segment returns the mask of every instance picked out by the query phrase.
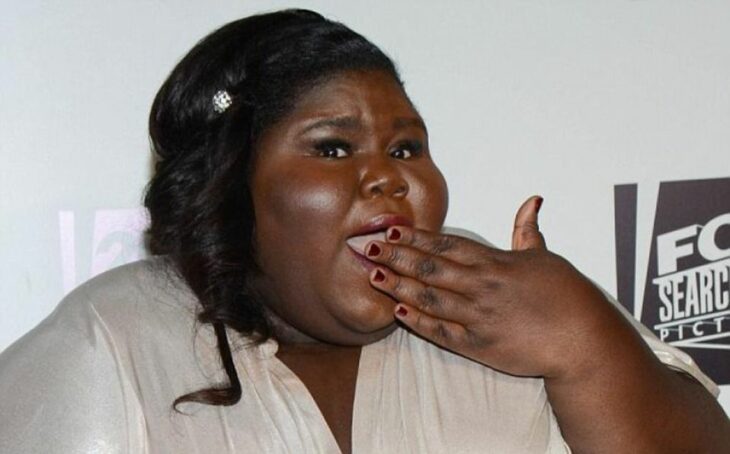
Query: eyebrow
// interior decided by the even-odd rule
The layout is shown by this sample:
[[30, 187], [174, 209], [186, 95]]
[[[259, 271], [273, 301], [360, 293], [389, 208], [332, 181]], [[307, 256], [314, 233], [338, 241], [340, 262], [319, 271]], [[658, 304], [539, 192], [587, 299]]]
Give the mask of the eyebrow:
[[409, 127], [414, 127], [422, 129], [427, 134], [427, 129], [425, 124], [421, 118], [417, 117], [399, 117], [394, 120], [393, 125], [393, 129], [403, 129]]
[[356, 130], [361, 128], [360, 122], [354, 117], [345, 116], [343, 117], [325, 118], [314, 122], [305, 127], [301, 132], [302, 135], [312, 130], [322, 128], [331, 128], [351, 130]]
[[[315, 121], [304, 128], [300, 134], [304, 134], [312, 130], [322, 128], [332, 128], [348, 130], [357, 130], [362, 128], [362, 124], [357, 118], [349, 116], [344, 116], [342, 117], [326, 118]], [[398, 117], [393, 122], [392, 126], [394, 130], [398, 130], [410, 127], [416, 127], [421, 129], [427, 134], [427, 129], [423, 121], [417, 117]]]

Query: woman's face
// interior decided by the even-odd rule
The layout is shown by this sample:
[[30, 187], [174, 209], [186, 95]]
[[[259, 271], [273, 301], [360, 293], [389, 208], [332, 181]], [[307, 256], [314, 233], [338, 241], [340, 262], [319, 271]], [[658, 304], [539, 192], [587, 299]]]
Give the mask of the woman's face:
[[387, 72], [346, 72], [314, 87], [300, 97], [292, 111], [263, 134], [257, 145], [257, 158], [251, 183], [256, 221], [255, 238], [262, 275], [260, 286], [269, 308], [290, 327], [314, 340], [343, 345], [361, 345], [376, 341], [394, 330], [393, 299], [370, 286], [368, 278], [373, 265], [348, 245], [367, 238], [363, 234], [384, 230], [391, 225], [410, 225], [424, 230], [439, 231], [447, 211], [447, 190], [444, 178], [431, 159], [425, 125], [397, 82]]

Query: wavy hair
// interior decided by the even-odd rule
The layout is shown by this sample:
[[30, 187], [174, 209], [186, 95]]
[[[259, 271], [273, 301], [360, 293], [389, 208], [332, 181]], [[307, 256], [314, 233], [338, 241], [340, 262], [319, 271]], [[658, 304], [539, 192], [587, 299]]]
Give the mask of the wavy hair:
[[[181, 396], [173, 402], [174, 409], [181, 402], [196, 402], [217, 405], [233, 405], [241, 399], [241, 384], [233, 361], [226, 326], [261, 343], [272, 336], [272, 329], [264, 310], [264, 303], [252, 284], [252, 277], [259, 273], [253, 236], [255, 217], [249, 184], [255, 158], [257, 137], [293, 108], [299, 96], [308, 89], [341, 72], [355, 70], [378, 70], [387, 72], [402, 85], [394, 63], [371, 42], [343, 25], [306, 10], [287, 10], [248, 17], [227, 24], [202, 39], [175, 67], [155, 97], [149, 119], [151, 146], [156, 159], [155, 172], [146, 189], [144, 204], [149, 211], [151, 223], [146, 234], [151, 254], [168, 256], [200, 302], [198, 321], [213, 325], [222, 364], [229, 381]], [[221, 89], [232, 97], [232, 104], [223, 112], [217, 112], [211, 99]]]

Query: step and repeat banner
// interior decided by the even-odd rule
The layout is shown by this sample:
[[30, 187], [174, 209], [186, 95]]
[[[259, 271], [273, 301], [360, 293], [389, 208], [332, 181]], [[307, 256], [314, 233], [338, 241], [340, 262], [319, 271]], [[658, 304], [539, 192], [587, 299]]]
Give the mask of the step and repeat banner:
[[316, 1], [220, 1], [100, 2], [69, 0], [59, 4], [33, 0], [4, 5], [0, 21], [0, 155], [0, 351], [47, 316], [63, 296], [85, 280], [107, 269], [145, 257], [143, 232], [148, 221], [140, 200], [152, 168], [145, 122], [152, 98], [173, 65], [199, 38], [225, 22], [257, 12], [295, 6], [313, 9], [343, 22], [372, 39], [397, 61], [411, 97], [428, 124], [432, 153], [450, 185], [448, 225], [471, 229], [500, 246], [508, 248], [514, 212], [524, 199], [535, 193], [545, 196], [540, 222], [549, 247], [619, 298], [622, 304], [658, 337], [690, 354], [710, 377], [722, 385], [721, 404], [730, 412], [730, 86], [730, 3], [705, 1], [532, 2], [486, 1], [358, 2]]
[[660, 339], [689, 353], [705, 372], [719, 384], [730, 385], [730, 178], [661, 182], [657, 194], [652, 224], [640, 226], [644, 233], [652, 232], [645, 273], [636, 274], [637, 201], [639, 186], [635, 183], [615, 186], [616, 235], [617, 294], [620, 301], [637, 319], [653, 330]]

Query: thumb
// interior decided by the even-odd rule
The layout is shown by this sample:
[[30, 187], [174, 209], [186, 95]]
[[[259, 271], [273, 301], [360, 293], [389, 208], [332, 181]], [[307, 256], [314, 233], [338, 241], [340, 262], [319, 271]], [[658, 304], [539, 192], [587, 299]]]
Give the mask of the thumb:
[[541, 207], [543, 200], [542, 196], [533, 196], [524, 202], [518, 210], [515, 219], [512, 240], [512, 250], [541, 249], [546, 249], [544, 237], [539, 230], [538, 221], [538, 213]]

